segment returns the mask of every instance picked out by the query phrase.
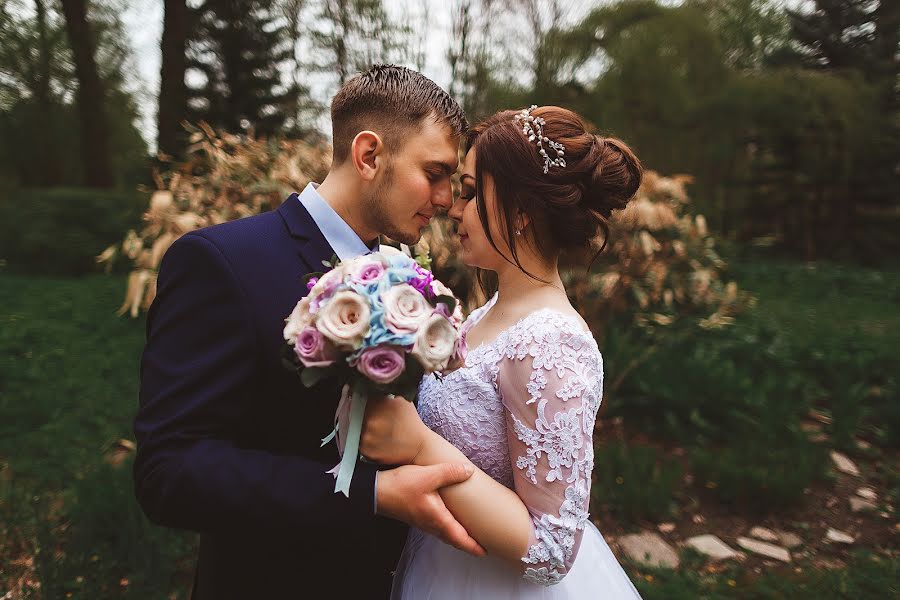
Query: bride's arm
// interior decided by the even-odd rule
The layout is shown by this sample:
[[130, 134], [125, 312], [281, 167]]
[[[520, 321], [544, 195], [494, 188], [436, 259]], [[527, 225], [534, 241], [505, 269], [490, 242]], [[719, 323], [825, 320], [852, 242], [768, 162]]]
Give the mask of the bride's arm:
[[[602, 386], [602, 360], [589, 333], [566, 331], [564, 324], [531, 332], [529, 339], [500, 361], [496, 385], [506, 413], [506, 429], [515, 493], [478, 470], [468, 481], [439, 490], [447, 508], [488, 553], [502, 557], [522, 570], [526, 579], [548, 586], [563, 580], [574, 562], [589, 518], [588, 509], [593, 458], [592, 437]], [[466, 456], [423, 424], [413, 406], [401, 397], [372, 402], [362, 441], [362, 454], [388, 464], [427, 464], [464, 461]]]
[[[440, 488], [440, 494], [450, 512], [489, 554], [503, 558], [521, 570], [523, 566], [522, 557], [526, 554], [530, 534], [533, 528], [528, 509], [516, 493], [473, 465], [474, 474], [462, 483]], [[465, 455], [442, 437], [425, 426], [412, 404], [401, 397], [370, 400], [367, 410], [365, 428], [362, 435], [360, 447], [361, 453], [370, 459], [389, 464], [413, 464], [423, 466], [445, 463], [471, 463]], [[382, 484], [385, 478], [391, 476], [391, 471], [384, 471], [379, 474], [377, 494], [390, 493], [391, 486]]]

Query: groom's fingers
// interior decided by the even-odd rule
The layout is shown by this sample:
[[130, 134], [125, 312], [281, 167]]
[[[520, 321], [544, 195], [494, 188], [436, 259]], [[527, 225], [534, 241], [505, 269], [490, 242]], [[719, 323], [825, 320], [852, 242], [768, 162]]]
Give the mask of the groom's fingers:
[[474, 469], [471, 464], [441, 463], [430, 467], [432, 478], [432, 483], [434, 487], [439, 488], [463, 482], [469, 479], [474, 472]]
[[442, 515], [439, 519], [438, 526], [439, 527], [438, 536], [444, 541], [454, 547], [475, 556], [483, 556], [487, 553], [481, 545], [473, 538], [468, 533], [465, 529], [452, 515], [445, 507]]
[[[461, 550], [476, 556], [484, 556], [487, 552], [468, 533], [465, 529], [443, 505], [438, 519], [439, 537], [449, 544]], [[474, 472], [474, 467], [470, 464], [443, 463], [429, 467], [432, 472], [432, 485], [437, 489], [462, 482], [468, 480]]]

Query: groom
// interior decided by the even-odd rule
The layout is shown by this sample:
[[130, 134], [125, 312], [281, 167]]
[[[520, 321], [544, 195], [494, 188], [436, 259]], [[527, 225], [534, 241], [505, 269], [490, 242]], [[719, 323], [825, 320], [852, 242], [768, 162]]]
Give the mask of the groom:
[[303, 598], [322, 588], [333, 598], [386, 598], [408, 524], [433, 533], [453, 545], [476, 555], [484, 552], [445, 508], [437, 490], [469, 478], [462, 465], [406, 466], [379, 471], [369, 464], [357, 463], [349, 498], [334, 492], [334, 477], [326, 472], [340, 460], [332, 443], [320, 448], [320, 437], [331, 430], [340, 389], [334, 380], [307, 389], [281, 363], [283, 321], [306, 291], [301, 279], [335, 254], [342, 260], [377, 249], [380, 234], [413, 245], [436, 210], [449, 208], [452, 201], [450, 178], [458, 164], [458, 141], [468, 125], [460, 108], [445, 92], [421, 74], [398, 66], [379, 65], [345, 83], [332, 102], [333, 166], [323, 182], [291, 195], [276, 211], [192, 232], [180, 238], [166, 253], [159, 271], [157, 296], [148, 314], [146, 347], [141, 362], [140, 406], [134, 425], [138, 446], [134, 469], [136, 495], [145, 513], [154, 523], [201, 533], [193, 599]]

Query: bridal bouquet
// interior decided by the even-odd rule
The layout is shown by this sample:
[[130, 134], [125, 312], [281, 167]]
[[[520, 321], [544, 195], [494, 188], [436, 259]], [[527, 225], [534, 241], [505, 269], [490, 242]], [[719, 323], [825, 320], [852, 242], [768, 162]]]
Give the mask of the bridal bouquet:
[[309, 294], [299, 301], [286, 321], [284, 336], [288, 361], [299, 373], [303, 384], [310, 387], [325, 377], [336, 376], [345, 384], [335, 417], [335, 429], [322, 442], [322, 446], [335, 438], [342, 456], [340, 463], [329, 472], [336, 476], [335, 490], [349, 496], [349, 488], [357, 458], [359, 441], [367, 398], [371, 393], [401, 395], [411, 401], [415, 399], [421, 376], [455, 368], [464, 361], [465, 345], [459, 334], [462, 318], [459, 302], [450, 290], [414, 259], [395, 249], [383, 245], [381, 252], [364, 255], [342, 263], [328, 264], [330, 271], [306, 275]]

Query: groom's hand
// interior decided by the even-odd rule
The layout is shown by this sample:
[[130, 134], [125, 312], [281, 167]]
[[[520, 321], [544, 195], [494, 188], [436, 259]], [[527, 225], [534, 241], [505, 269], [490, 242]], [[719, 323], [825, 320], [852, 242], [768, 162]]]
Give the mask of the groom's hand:
[[437, 537], [452, 546], [476, 556], [484, 556], [486, 552], [454, 517], [446, 507], [439, 493], [440, 488], [466, 481], [472, 474], [471, 466], [460, 464], [443, 463], [429, 466], [407, 465], [379, 472], [377, 486], [377, 514], [405, 522]]

